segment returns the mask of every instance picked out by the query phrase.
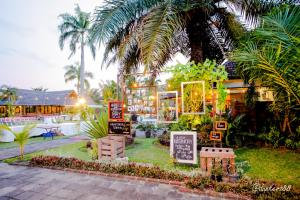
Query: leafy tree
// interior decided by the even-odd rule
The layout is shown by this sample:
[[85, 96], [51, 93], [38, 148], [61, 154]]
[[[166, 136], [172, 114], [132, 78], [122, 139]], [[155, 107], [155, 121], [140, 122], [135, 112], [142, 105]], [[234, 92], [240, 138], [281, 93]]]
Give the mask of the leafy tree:
[[238, 70], [243, 78], [250, 83], [253, 81], [259, 82], [263, 86], [268, 88], [274, 92], [274, 101], [271, 106], [271, 109], [275, 114], [281, 123], [280, 127], [282, 132], [286, 132], [288, 130], [290, 134], [293, 132], [290, 122], [294, 121], [294, 128], [299, 127], [299, 115], [297, 119], [297, 113], [300, 108], [300, 89], [299, 85], [300, 75], [300, 66], [299, 62], [300, 52], [300, 28], [299, 24], [300, 20], [300, 10], [299, 6], [285, 6], [280, 8], [275, 9], [267, 15], [262, 18], [260, 26], [247, 36], [246, 40], [243, 41], [238, 49], [232, 53], [232, 59], [238, 63]]
[[10, 117], [15, 115], [15, 109], [14, 105], [17, 99], [16, 88], [3, 85], [0, 90], [0, 100], [5, 101], [6, 101], [7, 109], [7, 115]]
[[79, 79], [80, 79], [79, 84], [77, 82], [77, 86], [79, 86], [79, 94], [83, 96], [84, 95], [85, 69], [84, 55], [85, 51], [84, 50], [85, 46], [89, 47], [94, 58], [95, 56], [95, 47], [91, 41], [90, 32], [91, 24], [91, 20], [90, 13], [82, 12], [78, 5], [75, 8], [75, 16], [68, 13], [61, 14], [59, 17], [61, 19], [61, 23], [59, 24], [58, 28], [60, 32], [59, 43], [60, 48], [63, 49], [66, 41], [69, 40], [69, 47], [71, 52], [70, 57], [76, 53], [77, 45], [80, 44], [81, 54], [80, 74]]
[[107, 66], [116, 61], [120, 62], [122, 70], [126, 72], [135, 70], [141, 64], [153, 71], [156, 75], [158, 71], [176, 52], [182, 52], [185, 56], [190, 56], [190, 60], [196, 63], [202, 62], [207, 58], [221, 60], [226, 56], [226, 52], [231, 50], [233, 46], [233, 42], [239, 40], [242, 34], [245, 30], [240, 22], [228, 8], [233, 6], [245, 16], [247, 20], [255, 24], [259, 15], [268, 11], [272, 7], [286, 1], [284, 0], [272, 1], [258, 0], [243, 0], [235, 1], [231, 0], [225, 1], [214, 0], [198, 1], [176, 0], [134, 0], [130, 1], [122, 0], [109, 0], [103, 5], [96, 8], [95, 19], [95, 23], [93, 27], [93, 38], [95, 42], [104, 43], [106, 47], [103, 64], [107, 62]]
[[24, 147], [30, 137], [30, 131], [36, 126], [34, 125], [27, 125], [21, 130], [23, 131], [17, 132], [12, 130], [9, 126], [5, 125], [0, 125], [0, 130], [6, 130], [12, 133], [15, 137], [15, 141], [19, 144], [20, 152], [20, 158], [23, 159], [24, 151]]
[[[75, 87], [77, 88], [77, 93], [80, 94], [79, 91], [80, 93], [81, 75], [81, 68], [78, 63], [73, 64], [75, 65], [69, 65], [65, 66], [65, 69], [66, 71], [64, 75], [65, 81], [67, 83], [71, 81], [76, 81]], [[90, 72], [84, 72], [84, 82], [85, 88], [89, 89], [90, 88], [90, 84], [88, 78], [91, 79], [93, 79], [93, 74]]]
[[101, 93], [102, 93], [103, 101], [104, 105], [105, 104], [109, 103], [107, 102], [111, 100], [116, 100], [117, 98], [117, 83], [114, 81], [113, 80], [109, 81], [103, 82], [99, 84]]

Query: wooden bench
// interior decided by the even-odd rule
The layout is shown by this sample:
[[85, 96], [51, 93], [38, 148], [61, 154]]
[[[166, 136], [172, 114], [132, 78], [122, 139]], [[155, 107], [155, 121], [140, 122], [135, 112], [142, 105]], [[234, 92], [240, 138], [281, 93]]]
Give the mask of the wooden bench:
[[[227, 173], [229, 168], [229, 173], [234, 174], [235, 172], [235, 155], [232, 148], [222, 148], [206, 147], [202, 147], [201, 151], [200, 152], [200, 166], [202, 171], [205, 172], [209, 175], [211, 174], [212, 166], [213, 168], [214, 164], [218, 164], [222, 165], [223, 171]], [[220, 161], [222, 163], [216, 163], [216, 161]]]
[[125, 155], [125, 138], [124, 136], [120, 136], [110, 135], [105, 137], [104, 137], [97, 140], [98, 146], [98, 158], [99, 160], [103, 158], [114, 159], [118, 158], [119, 157], [124, 157]]

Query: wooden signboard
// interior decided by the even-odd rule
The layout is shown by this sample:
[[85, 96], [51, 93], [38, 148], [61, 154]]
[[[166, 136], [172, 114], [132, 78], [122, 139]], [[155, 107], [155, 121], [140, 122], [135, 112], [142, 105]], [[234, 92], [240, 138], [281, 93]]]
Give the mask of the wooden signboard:
[[125, 122], [117, 121], [110, 121], [112, 122], [108, 122], [108, 134], [126, 135], [130, 135], [131, 133], [131, 123], [129, 122], [123, 121]]
[[195, 132], [188, 132], [180, 131], [178, 132], [171, 132], [171, 136], [170, 155], [174, 158], [175, 158], [177, 162], [182, 163], [193, 164], [197, 164], [197, 133]]
[[218, 130], [227, 130], [227, 122], [225, 121], [216, 121], [215, 129]]
[[211, 131], [210, 134], [210, 140], [221, 141], [222, 139], [222, 133], [220, 132], [215, 131]]
[[124, 120], [124, 111], [123, 102], [121, 101], [109, 101], [108, 104], [108, 109], [109, 119], [112, 120]]

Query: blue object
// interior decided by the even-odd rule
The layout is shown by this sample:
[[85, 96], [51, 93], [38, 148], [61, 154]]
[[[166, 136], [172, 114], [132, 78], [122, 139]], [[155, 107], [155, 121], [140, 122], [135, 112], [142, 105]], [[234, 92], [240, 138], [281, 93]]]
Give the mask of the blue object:
[[54, 136], [54, 132], [52, 131], [50, 131], [42, 134], [44, 139], [46, 139], [48, 137], [52, 137], [52, 140]]

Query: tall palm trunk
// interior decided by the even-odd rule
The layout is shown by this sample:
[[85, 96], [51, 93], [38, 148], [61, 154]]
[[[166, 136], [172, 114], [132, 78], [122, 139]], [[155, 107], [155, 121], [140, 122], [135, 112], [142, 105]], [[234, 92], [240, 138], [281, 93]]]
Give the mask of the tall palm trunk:
[[79, 96], [84, 97], [85, 93], [84, 88], [84, 78], [85, 80], [84, 74], [85, 70], [84, 67], [85, 69], [84, 56], [84, 37], [82, 33], [81, 44], [81, 59], [80, 74], [80, 87]]
[[195, 63], [199, 63], [204, 61], [204, 54], [203, 50], [204, 42], [206, 38], [205, 28], [206, 18], [202, 11], [200, 10], [193, 10], [188, 13], [187, 27], [186, 29], [188, 37], [191, 50], [190, 56], [191, 55], [190, 61], [194, 61]]

